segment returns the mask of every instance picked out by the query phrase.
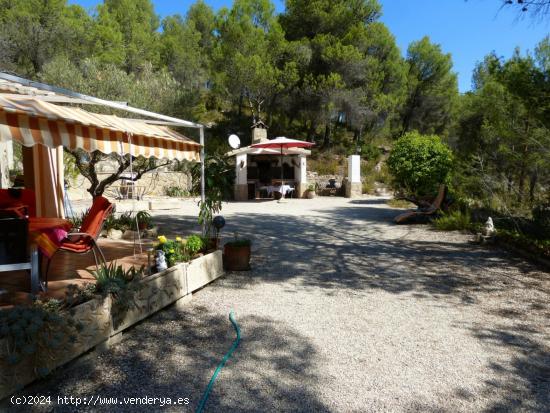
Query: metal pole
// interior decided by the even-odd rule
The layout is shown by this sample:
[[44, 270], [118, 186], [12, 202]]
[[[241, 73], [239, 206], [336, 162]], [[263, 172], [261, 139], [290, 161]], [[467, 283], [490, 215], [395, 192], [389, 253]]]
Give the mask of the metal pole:
[[201, 201], [205, 203], [205, 150], [204, 146], [205, 142], [204, 131], [204, 126], [201, 125], [199, 129], [200, 141], [201, 148], [200, 152], [201, 170]]

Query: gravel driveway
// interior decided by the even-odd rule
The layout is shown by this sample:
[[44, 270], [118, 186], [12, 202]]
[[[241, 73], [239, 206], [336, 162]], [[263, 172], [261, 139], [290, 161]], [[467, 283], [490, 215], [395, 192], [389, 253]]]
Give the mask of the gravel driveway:
[[[436, 232], [425, 226], [395, 226], [390, 220], [398, 211], [387, 206], [384, 199], [318, 198], [314, 200], [290, 200], [282, 205], [273, 201], [224, 205], [223, 214], [228, 222], [224, 238], [230, 238], [235, 231], [254, 240], [252, 272], [231, 273], [195, 294], [185, 309], [168, 308], [125, 333], [123, 342], [107, 353], [89, 355], [25, 390], [25, 394], [119, 397], [189, 397], [189, 406], [163, 408], [167, 411], [193, 411], [217, 363], [230, 346], [235, 336], [227, 315], [234, 308], [244, 340], [217, 380], [205, 411], [373, 412], [384, 411], [454, 412], [507, 411], [550, 412], [550, 274], [504, 252], [468, 244], [468, 234]], [[187, 234], [196, 228], [196, 205], [188, 200], [181, 211], [158, 211], [154, 214], [166, 235]], [[156, 411], [161, 407], [118, 406], [117, 411]], [[115, 411], [110, 406], [86, 408], [79, 411]], [[74, 407], [58, 406], [55, 411], [76, 411]]]

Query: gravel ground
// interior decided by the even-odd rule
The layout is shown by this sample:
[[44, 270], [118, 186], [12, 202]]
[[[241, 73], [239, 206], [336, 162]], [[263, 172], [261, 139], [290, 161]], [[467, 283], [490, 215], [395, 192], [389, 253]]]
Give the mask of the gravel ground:
[[[217, 363], [233, 342], [234, 332], [227, 318], [230, 309], [234, 309], [243, 334], [242, 343], [216, 382], [205, 411], [380, 412], [384, 411], [465, 412], [493, 411], [532, 412], [550, 411], [550, 274], [499, 250], [469, 245], [469, 235], [453, 232], [436, 232], [425, 226], [395, 226], [390, 219], [398, 213], [379, 198], [348, 200], [337, 197], [311, 200], [291, 200], [283, 204], [272, 202], [226, 204], [223, 211], [228, 223], [224, 237], [229, 238], [235, 231], [253, 238], [253, 271], [229, 274], [195, 294], [185, 309], [168, 308], [130, 330], [110, 353], [88, 355], [21, 393], [27, 395], [126, 397], [189, 397], [190, 404], [182, 407], [118, 406], [116, 411], [193, 411]], [[165, 234], [185, 234], [196, 229], [196, 205], [188, 200], [181, 211], [156, 211], [155, 216]], [[84, 407], [56, 406], [55, 411], [115, 411], [111, 406]]]

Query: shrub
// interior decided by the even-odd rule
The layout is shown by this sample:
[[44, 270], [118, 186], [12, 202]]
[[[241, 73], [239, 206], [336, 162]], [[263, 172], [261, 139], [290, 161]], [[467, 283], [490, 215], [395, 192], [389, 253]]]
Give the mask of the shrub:
[[204, 244], [203, 240], [200, 236], [196, 235], [192, 235], [187, 238], [187, 241], [185, 245], [187, 251], [190, 256], [194, 256], [196, 254], [204, 248]]
[[337, 158], [333, 157], [331, 158], [327, 158], [323, 157], [323, 158], [316, 160], [312, 159], [308, 160], [308, 169], [313, 172], [317, 172], [320, 175], [336, 175], [340, 173], [341, 166], [341, 162]]
[[234, 247], [242, 247], [251, 246], [251, 241], [250, 239], [240, 238], [235, 238], [234, 240], [230, 241], [225, 244], [226, 245]]
[[446, 231], [457, 230], [468, 230], [472, 229], [472, 223], [471, 216], [469, 212], [462, 212], [461, 210], [457, 209], [441, 216], [432, 221], [437, 229]]
[[504, 246], [511, 245], [515, 247], [528, 252], [538, 257], [550, 259], [550, 240], [542, 240], [529, 237], [517, 231], [505, 230], [500, 230], [497, 234], [497, 241]]
[[166, 187], [164, 190], [165, 194], [170, 197], [185, 197], [190, 195], [189, 191], [186, 190], [182, 188], [175, 186], [169, 186], [171, 187]]
[[442, 183], [448, 184], [450, 177], [453, 161], [452, 151], [435, 135], [422, 135], [417, 132], [410, 132], [397, 140], [389, 157], [387, 163], [390, 172], [393, 176], [396, 187], [416, 196], [424, 196], [434, 194]]
[[534, 224], [539, 230], [541, 236], [545, 238], [550, 238], [550, 200], [545, 203], [539, 204], [532, 210], [533, 220]]

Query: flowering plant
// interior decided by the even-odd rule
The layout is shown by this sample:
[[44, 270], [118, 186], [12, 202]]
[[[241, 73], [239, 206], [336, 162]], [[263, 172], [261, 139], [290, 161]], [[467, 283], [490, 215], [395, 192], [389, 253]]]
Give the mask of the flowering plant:
[[182, 237], [176, 237], [176, 240], [170, 240], [162, 235], [158, 237], [158, 243], [155, 247], [156, 250], [162, 250], [164, 253], [169, 267], [174, 266], [176, 263], [181, 262], [188, 261], [189, 257], [187, 253], [185, 248], [185, 244], [181, 238]]

